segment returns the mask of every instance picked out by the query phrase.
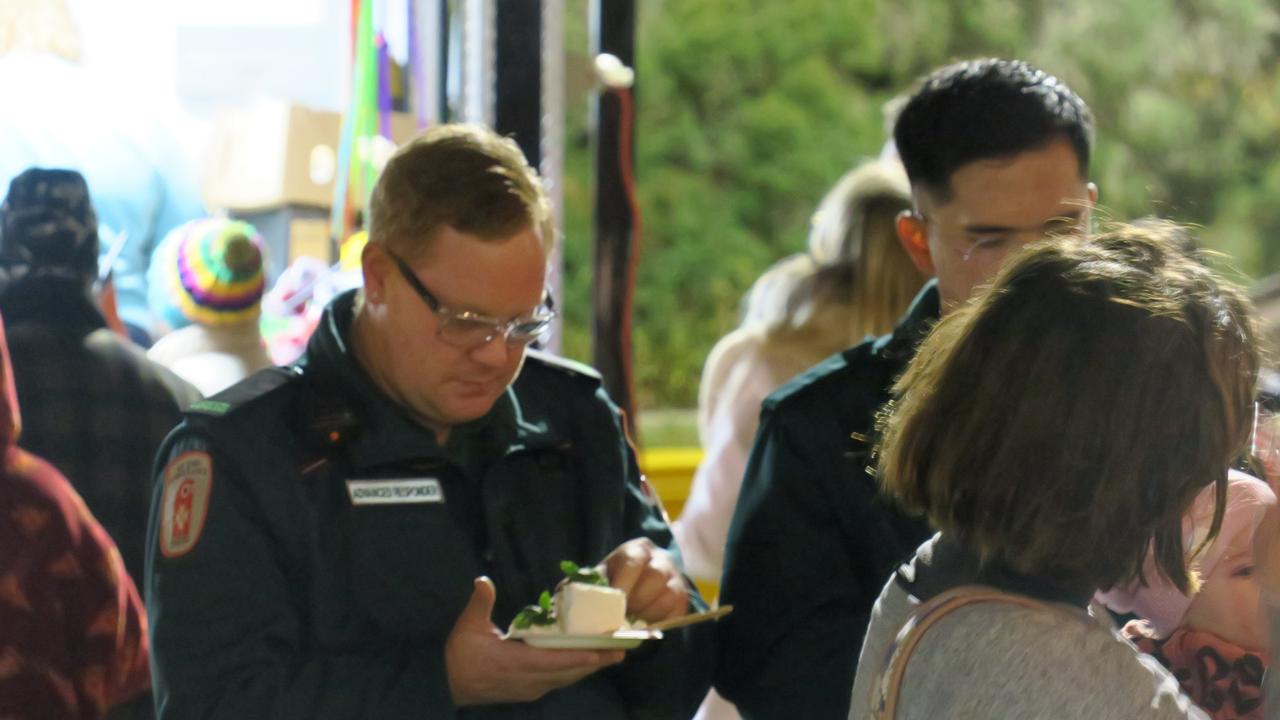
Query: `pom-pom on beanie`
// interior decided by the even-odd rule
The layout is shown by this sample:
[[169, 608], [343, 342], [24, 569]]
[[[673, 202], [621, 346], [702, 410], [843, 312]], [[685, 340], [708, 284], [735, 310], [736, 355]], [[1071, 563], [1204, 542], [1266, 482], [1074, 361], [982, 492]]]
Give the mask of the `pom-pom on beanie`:
[[224, 219], [206, 219], [189, 222], [170, 231], [154, 252], [148, 272], [149, 304], [159, 319], [175, 330], [193, 323], [209, 326], [231, 325], [258, 320], [265, 283], [262, 239], [255, 228], [246, 222]]

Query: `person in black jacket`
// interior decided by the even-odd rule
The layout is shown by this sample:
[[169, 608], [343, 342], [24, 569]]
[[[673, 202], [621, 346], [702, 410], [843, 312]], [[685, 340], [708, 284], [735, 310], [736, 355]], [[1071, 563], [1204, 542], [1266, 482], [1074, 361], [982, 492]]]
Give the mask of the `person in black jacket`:
[[913, 208], [898, 217], [898, 237], [921, 271], [933, 277], [892, 333], [860, 344], [826, 360], [789, 382], [764, 401], [761, 421], [728, 537], [721, 601], [736, 608], [720, 625], [715, 688], [747, 718], [845, 718], [869, 612], [889, 575], [932, 533], [926, 524], [882, 502], [871, 474], [874, 419], [919, 342], [939, 316], [967, 301], [973, 289], [991, 278], [1011, 251], [1047, 235], [1086, 228], [1098, 190], [1088, 179], [1094, 120], [1084, 102], [1060, 80], [1021, 61], [986, 59], [951, 64], [927, 76], [905, 105], [895, 125], [894, 140], [911, 182]]
[[714, 636], [708, 627], [685, 628], [626, 654], [616, 649], [539, 649], [501, 636], [517, 612], [559, 581], [561, 560], [600, 565], [612, 585], [627, 592], [627, 613], [653, 623], [706, 607], [683, 575], [661, 506], [639, 473], [618, 412], [592, 370], [526, 349], [543, 334], [554, 314], [544, 286], [547, 253], [554, 236], [546, 197], [514, 142], [477, 127], [445, 125], [429, 130], [393, 156], [373, 192], [369, 243], [362, 255], [365, 286], [331, 302], [303, 359], [290, 368], [266, 370], [196, 406], [165, 445], [153, 502], [147, 584], [157, 708], [161, 718], [688, 718], [709, 686]]
[[0, 309], [8, 329], [14, 378], [22, 407], [24, 447], [54, 465], [73, 485], [117, 545], [132, 580], [142, 586], [151, 470], [156, 452], [184, 409], [202, 397], [196, 388], [146, 356], [143, 350], [108, 327], [94, 283], [98, 278], [98, 220], [87, 183], [79, 171], [30, 167], [12, 181], [0, 210]]

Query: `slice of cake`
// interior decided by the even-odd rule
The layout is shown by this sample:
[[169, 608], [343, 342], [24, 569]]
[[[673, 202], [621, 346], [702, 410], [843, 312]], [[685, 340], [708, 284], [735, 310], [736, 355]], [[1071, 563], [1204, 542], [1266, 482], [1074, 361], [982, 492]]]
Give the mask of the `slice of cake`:
[[563, 584], [557, 591], [555, 598], [556, 615], [561, 632], [572, 635], [608, 634], [627, 627], [626, 615], [626, 594], [622, 591], [611, 587], [578, 582], [569, 582]]
[[593, 566], [581, 567], [567, 559], [559, 564], [565, 577], [557, 586], [554, 596], [548, 591], [543, 592], [535, 605], [527, 606], [517, 613], [510, 624], [509, 632], [542, 633], [557, 632], [566, 635], [594, 635], [609, 634], [632, 627], [626, 617], [626, 593], [611, 587], [601, 569]]

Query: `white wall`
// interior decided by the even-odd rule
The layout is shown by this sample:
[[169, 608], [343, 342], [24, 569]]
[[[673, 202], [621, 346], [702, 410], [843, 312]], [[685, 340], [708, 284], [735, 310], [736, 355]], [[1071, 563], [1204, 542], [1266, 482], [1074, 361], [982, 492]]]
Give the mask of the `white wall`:
[[261, 97], [281, 98], [324, 109], [339, 109], [345, 93], [349, 37], [347, 17], [350, 5], [346, 0], [68, 0], [83, 36], [83, 65], [126, 94], [144, 94], [162, 100], [176, 100], [198, 116], [209, 117], [221, 106], [242, 104]]

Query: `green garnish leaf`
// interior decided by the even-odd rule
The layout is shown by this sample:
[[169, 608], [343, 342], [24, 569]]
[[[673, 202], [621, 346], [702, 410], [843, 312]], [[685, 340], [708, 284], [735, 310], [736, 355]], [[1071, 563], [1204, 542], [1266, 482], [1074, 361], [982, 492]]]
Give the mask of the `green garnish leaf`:
[[608, 586], [608, 582], [601, 571], [595, 567], [582, 567], [571, 561], [565, 560], [560, 563], [560, 567], [568, 582], [582, 583], [601, 586]]
[[[521, 630], [527, 629], [533, 626], [545, 626], [554, 624], [556, 619], [552, 592], [544, 590], [540, 595], [536, 605], [529, 605], [520, 610], [512, 620], [512, 627]], [[582, 567], [572, 561], [567, 560], [560, 562], [560, 568], [565, 576], [564, 582], [582, 583], [601, 586], [608, 586], [608, 581], [600, 570], [595, 567]]]
[[538, 605], [529, 605], [518, 612], [512, 621], [512, 626], [516, 629], [527, 629], [533, 626], [544, 626], [554, 624], [555, 618], [553, 613], [551, 595], [545, 590], [540, 597]]
[[519, 611], [513, 619], [512, 626], [517, 629], [528, 629], [532, 624], [532, 617], [535, 610], [533, 606], [528, 606]]

